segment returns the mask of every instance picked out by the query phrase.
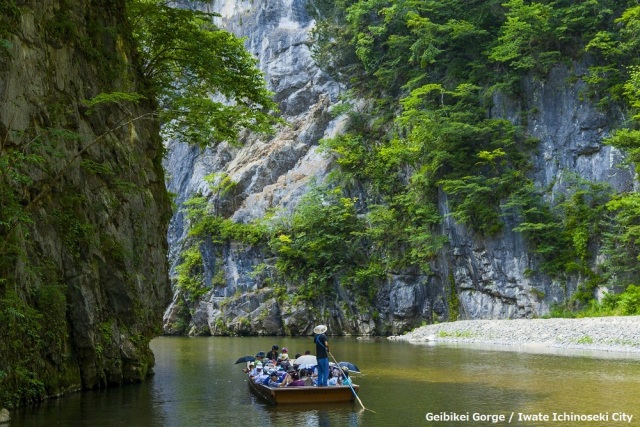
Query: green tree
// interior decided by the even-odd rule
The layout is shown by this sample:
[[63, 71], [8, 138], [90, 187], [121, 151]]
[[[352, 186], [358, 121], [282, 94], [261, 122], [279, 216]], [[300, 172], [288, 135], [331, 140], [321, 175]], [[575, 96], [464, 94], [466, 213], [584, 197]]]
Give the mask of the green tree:
[[501, 33], [497, 40], [498, 44], [493, 48], [489, 56], [493, 60], [507, 64], [516, 69], [530, 70], [536, 68], [543, 72], [547, 71], [548, 67], [558, 60], [560, 53], [554, 50], [551, 44], [554, 40], [552, 23], [553, 5], [534, 2], [525, 4], [524, 0], [510, 0], [503, 5], [508, 9], [506, 20], [502, 27]]
[[[640, 195], [636, 192], [629, 192], [615, 196], [607, 205], [614, 219], [612, 229], [606, 236], [604, 252], [609, 255], [605, 266], [607, 275], [613, 283], [637, 277], [640, 271]], [[628, 80], [623, 85], [623, 94], [632, 112], [632, 121], [626, 129], [617, 130], [606, 142], [611, 145], [622, 150], [628, 154], [629, 160], [636, 165], [640, 164], [640, 105], [640, 66], [630, 67], [630, 74]], [[640, 14], [640, 6], [634, 10]], [[636, 177], [640, 176], [636, 166]]]
[[159, 104], [159, 116], [163, 125], [163, 130], [167, 137], [177, 137], [185, 141], [203, 146], [219, 143], [224, 140], [234, 144], [241, 129], [264, 132], [269, 131], [277, 119], [273, 116], [276, 106], [265, 86], [263, 76], [256, 66], [257, 60], [244, 48], [243, 40], [217, 27], [213, 22], [214, 14], [172, 7], [167, 0], [130, 0], [128, 4], [128, 16], [143, 64], [143, 71], [151, 83], [150, 94]]

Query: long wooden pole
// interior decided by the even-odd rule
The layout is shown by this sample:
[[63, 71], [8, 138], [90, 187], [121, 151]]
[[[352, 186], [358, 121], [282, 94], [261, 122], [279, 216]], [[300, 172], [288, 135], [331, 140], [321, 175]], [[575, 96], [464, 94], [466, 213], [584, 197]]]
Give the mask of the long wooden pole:
[[[351, 390], [355, 397], [357, 399], [363, 410], [367, 410], [374, 413], [376, 412], [365, 407], [351, 384], [351, 380], [348, 385], [351, 389]], [[340, 367], [338, 363], [333, 355], [330, 351], [327, 351], [329, 355], [330, 355], [334, 362], [338, 367]], [[340, 370], [342, 374], [345, 379], [347, 378], [341, 368]]]

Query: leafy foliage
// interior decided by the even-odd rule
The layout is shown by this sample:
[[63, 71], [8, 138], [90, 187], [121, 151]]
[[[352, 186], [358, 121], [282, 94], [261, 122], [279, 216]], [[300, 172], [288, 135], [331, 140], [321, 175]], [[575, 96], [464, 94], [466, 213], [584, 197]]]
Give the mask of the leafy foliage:
[[3, 291], [0, 300], [0, 332], [3, 338], [0, 342], [0, 354], [4, 356], [0, 379], [0, 406], [11, 407], [18, 403], [31, 403], [41, 400], [50, 394], [59, 392], [73, 384], [78, 384], [80, 380], [79, 372], [67, 372], [60, 358], [67, 350], [68, 332], [66, 326], [66, 299], [63, 286], [56, 284], [46, 284], [35, 292], [34, 299], [28, 303], [14, 289]]
[[[234, 143], [241, 128], [267, 132], [278, 120], [272, 115], [275, 106], [252, 56], [243, 48], [243, 41], [214, 26], [213, 15], [170, 7], [174, 2], [155, 0], [126, 0], [129, 22], [109, 22], [100, 14], [109, 12], [108, 19], [120, 17], [121, 8], [104, 2], [82, 11], [67, 1], [58, 2], [51, 15], [35, 16], [35, 24], [46, 33], [44, 48], [62, 44], [74, 50], [74, 63], [96, 78], [82, 92], [105, 91], [88, 100], [75, 100], [58, 85], [44, 85], [45, 90], [38, 99], [6, 100], [8, 112], [15, 107], [18, 114], [8, 113], [0, 124], [0, 337], [0, 408], [29, 403], [78, 387], [82, 382], [68, 334], [67, 292], [74, 292], [68, 274], [60, 271], [63, 262], [83, 262], [95, 254], [122, 272], [124, 280], [128, 280], [126, 267], [141, 260], [135, 242], [139, 230], [136, 211], [123, 214], [134, 228], [133, 251], [105, 230], [96, 230], [95, 217], [107, 218], [123, 204], [118, 198], [128, 191], [139, 191], [131, 178], [135, 165], [153, 160], [158, 167], [163, 149], [142, 151], [125, 144], [136, 141], [135, 131], [118, 133], [138, 120], [150, 118], [150, 112], [135, 117], [136, 105], [144, 101], [147, 112], [155, 106], [167, 133], [204, 146], [224, 140]], [[22, 37], [23, 13], [37, 10], [35, 6], [12, 0], [0, 2], [0, 60], [3, 72], [15, 68], [4, 61], [14, 61], [14, 41]], [[108, 345], [116, 324], [111, 320], [98, 326], [94, 350], [98, 365], [111, 357]], [[137, 331], [128, 331], [136, 349], [142, 352], [137, 370], [141, 378], [146, 375], [149, 337]], [[186, 258], [182, 278], [195, 277], [200, 273], [198, 253], [192, 250]], [[105, 196], [101, 201], [89, 200], [74, 186], [84, 178], [92, 180], [86, 188]], [[144, 309], [133, 307], [146, 334], [153, 326], [144, 324]], [[200, 284], [188, 279], [182, 286], [201, 293]], [[20, 115], [27, 110], [34, 114], [26, 128]], [[136, 203], [143, 206], [150, 193], [140, 192]], [[139, 56], [130, 55], [132, 38], [137, 42]], [[100, 157], [93, 155], [97, 144], [105, 144]], [[82, 133], [103, 132], [88, 141]], [[88, 357], [89, 347], [82, 347], [83, 358]], [[147, 148], [159, 140], [144, 141]], [[233, 227], [234, 239], [242, 233]], [[158, 152], [155, 159], [141, 158]], [[53, 242], [44, 242], [50, 232]], [[119, 363], [119, 354], [111, 362]]]
[[573, 296], [572, 301], [580, 305], [592, 299], [595, 288], [602, 284], [602, 279], [591, 269], [595, 262], [594, 249], [600, 246], [607, 218], [606, 204], [610, 197], [611, 190], [607, 185], [586, 182], [576, 177], [573, 181], [567, 181], [571, 186], [568, 196], [551, 206], [542, 202], [534, 187], [525, 187], [507, 204], [522, 220], [514, 230], [522, 233], [532, 244], [534, 251], [539, 254], [544, 261], [542, 268], [544, 272], [562, 280], [567, 280], [569, 275], [577, 273], [586, 278], [582, 286]]
[[240, 129], [268, 132], [277, 120], [271, 115], [276, 107], [265, 87], [263, 76], [256, 67], [256, 60], [245, 50], [242, 40], [215, 26], [212, 21], [214, 14], [172, 7], [167, 0], [130, 0], [128, 4], [128, 14], [144, 65], [144, 73], [152, 83], [151, 91], [153, 98], [159, 102], [159, 114], [166, 137], [178, 137], [185, 141], [204, 146], [225, 140], [235, 144]]
[[[548, 202], [544, 189], [536, 188], [527, 175], [531, 167], [528, 159], [537, 145], [515, 123], [496, 117], [491, 109], [493, 92], [506, 89], [517, 95], [519, 79], [532, 73], [541, 80], [558, 61], [579, 60], [587, 51], [596, 56], [585, 79], [590, 85], [591, 95], [601, 103], [626, 101], [632, 110], [640, 105], [636, 31], [638, 10], [634, 3], [607, 0], [563, 1], [489, 1], [344, 0], [312, 2], [309, 10], [318, 20], [314, 56], [325, 69], [352, 88], [335, 112], [349, 117], [347, 132], [322, 142], [322, 149], [334, 158], [339, 169], [332, 174], [329, 184], [311, 193], [288, 220], [236, 225], [207, 212], [192, 228], [193, 235], [206, 236], [219, 245], [237, 238], [259, 246], [277, 257], [278, 280], [295, 290], [295, 299], [312, 302], [330, 295], [338, 282], [351, 289], [366, 305], [389, 273], [411, 270], [429, 273], [429, 265], [447, 240], [435, 231], [444, 221], [435, 206], [445, 199], [451, 216], [481, 235], [494, 235], [509, 223], [528, 240], [541, 259], [544, 272], [561, 281], [578, 274], [583, 282], [570, 303], [575, 307], [588, 307], [596, 287], [636, 278], [639, 235], [636, 193], [615, 196], [608, 186], [564, 176], [565, 196]], [[611, 144], [630, 154], [630, 160], [637, 163], [639, 138], [634, 124], [611, 137]], [[217, 195], [233, 192], [233, 183], [215, 177]], [[607, 255], [605, 264], [597, 264], [599, 254]]]
[[[401, 272], [430, 273], [429, 266], [447, 242], [439, 231], [444, 219], [436, 207], [446, 201], [447, 214], [480, 235], [494, 235], [513, 223], [541, 259], [543, 272], [562, 282], [579, 276], [582, 284], [566, 307], [593, 307], [594, 288], [604, 284], [624, 287], [637, 278], [640, 253], [640, 217], [636, 193], [616, 196], [608, 186], [563, 175], [564, 196], [549, 200], [546, 189], [537, 188], [530, 178], [530, 160], [537, 145], [515, 121], [498, 118], [492, 104], [496, 92], [505, 91], [517, 98], [523, 76], [543, 79], [558, 62], [584, 61], [591, 65], [584, 79], [589, 85], [589, 96], [604, 107], [616, 102], [631, 110], [632, 124], [614, 134], [609, 143], [626, 152], [635, 164], [640, 158], [637, 110], [640, 106], [639, 37], [640, 10], [634, 1], [506, 0], [475, 1], [443, 0], [320, 0], [309, 3], [309, 10], [316, 19], [314, 54], [319, 65], [351, 88], [334, 113], [348, 116], [347, 132], [321, 142], [321, 147], [339, 165], [327, 184], [310, 193], [290, 217], [240, 225], [223, 218], [223, 209], [197, 196], [188, 206], [194, 245], [185, 254], [185, 269], [200, 266], [196, 248], [204, 239], [221, 246], [235, 240], [254, 245], [275, 258], [278, 274], [273, 285], [279, 297], [312, 303], [332, 295], [338, 282], [351, 290], [363, 305], [370, 304], [387, 275]], [[210, 182], [217, 202], [226, 195], [233, 197], [234, 183], [224, 176], [212, 176]], [[455, 297], [450, 300], [451, 309], [455, 311]]]
[[278, 257], [277, 268], [294, 282], [303, 282], [302, 289], [298, 289], [298, 296], [303, 299], [314, 300], [320, 296], [331, 293], [336, 275], [363, 263], [365, 259], [357, 244], [357, 235], [361, 232], [363, 223], [359, 220], [355, 207], [355, 200], [342, 197], [336, 191], [327, 193], [315, 193], [309, 196], [294, 216], [290, 227], [276, 231], [270, 241], [270, 245]]
[[[632, 280], [636, 280], [640, 271], [640, 227], [640, 197], [636, 191], [614, 196], [606, 205], [612, 216], [612, 222], [610, 228], [605, 236], [603, 252], [608, 256], [604, 265], [606, 277], [613, 283], [626, 282]], [[637, 165], [640, 161], [640, 132], [638, 128], [640, 121], [640, 68], [636, 65], [629, 67], [628, 79], [622, 85], [622, 94], [630, 107], [632, 120], [627, 127], [616, 131], [606, 142], [628, 154], [629, 161]], [[626, 24], [621, 32], [626, 38], [630, 36], [627, 31], [635, 35], [640, 28], [640, 7], [633, 7], [626, 11], [618, 21]], [[625, 43], [618, 44], [623, 52], [630, 51], [638, 51], [637, 40], [630, 39]], [[615, 54], [621, 55], [620, 51]], [[636, 177], [638, 172], [636, 168]]]
[[567, 317], [572, 318], [595, 317], [609, 316], [632, 315], [640, 315], [640, 286], [631, 284], [626, 287], [625, 291], [619, 294], [611, 293], [606, 293], [600, 302], [592, 300], [580, 310], [570, 310], [565, 306], [561, 305], [553, 307], [551, 312], [550, 317]]
[[[321, 142], [323, 151], [332, 156], [339, 167], [328, 184], [313, 191], [289, 218], [250, 224], [236, 224], [222, 217], [223, 210], [198, 197], [189, 205], [192, 239], [205, 239], [220, 247], [234, 240], [257, 246], [276, 258], [278, 296], [286, 297], [283, 284], [295, 290], [293, 300], [313, 302], [331, 295], [338, 283], [351, 289], [363, 304], [369, 304], [388, 275], [401, 271], [429, 272], [429, 265], [447, 241], [437, 230], [444, 221], [436, 206], [446, 199], [449, 215], [480, 235], [492, 236], [515, 223], [514, 231], [522, 233], [543, 262], [544, 272], [561, 281], [578, 274], [584, 283], [571, 302], [574, 307], [590, 305], [594, 289], [602, 284], [631, 283], [639, 267], [637, 195], [616, 195], [605, 185], [564, 177], [565, 195], [550, 202], [529, 178], [529, 160], [537, 145], [518, 125], [496, 116], [492, 101], [496, 91], [506, 90], [517, 97], [524, 75], [543, 79], [558, 62], [581, 60], [587, 52], [594, 57], [585, 79], [589, 84], [590, 96], [604, 106], [623, 101], [632, 110], [640, 107], [637, 32], [640, 10], [632, 1], [599, 0], [571, 1], [494, 0], [490, 1], [434, 0], [320, 0], [309, 3], [309, 10], [316, 19], [314, 55], [320, 65], [352, 89], [335, 112], [349, 117], [346, 133]], [[638, 136], [635, 122], [614, 134], [611, 144], [625, 151], [637, 164]], [[211, 187], [218, 202], [225, 194], [232, 198], [235, 184], [222, 176], [211, 177]], [[600, 265], [596, 258], [605, 253], [607, 261]], [[455, 297], [449, 303], [455, 311]]]
[[[348, 193], [365, 190], [374, 203], [363, 207], [368, 214], [397, 212], [401, 218], [421, 205], [434, 207], [438, 199], [445, 195], [453, 217], [483, 235], [493, 235], [504, 227], [506, 217], [519, 224], [514, 230], [523, 233], [543, 260], [544, 272], [562, 280], [579, 273], [586, 280], [574, 299], [582, 305], [592, 297], [594, 288], [622, 271], [621, 260], [627, 260], [629, 269], [636, 265], [638, 235], [635, 229], [634, 198], [613, 197], [610, 187], [566, 177], [566, 198], [548, 203], [543, 190], [535, 188], [528, 177], [529, 159], [536, 145], [518, 126], [490, 115], [493, 91], [507, 90], [517, 96], [521, 77], [532, 74], [542, 80], [557, 62], [579, 60], [588, 52], [594, 56], [585, 79], [590, 84], [590, 96], [604, 106], [625, 100], [632, 109], [640, 105], [637, 65], [640, 10], [634, 2], [605, 0], [565, 1], [482, 1], [346, 0], [335, 2], [315, 2], [312, 11], [317, 19], [315, 57], [323, 67], [353, 88], [340, 111], [351, 119], [347, 134], [323, 142], [324, 149], [333, 155], [341, 170], [332, 177]], [[615, 133], [611, 143], [629, 153], [631, 161], [637, 162], [638, 132], [634, 126]], [[596, 255], [604, 243], [603, 253], [611, 254], [608, 277], [594, 269]], [[407, 238], [390, 224], [387, 232], [400, 239]], [[631, 251], [616, 257], [615, 247], [627, 247]], [[376, 100], [366, 104], [355, 102], [359, 98]], [[403, 209], [396, 211], [399, 199], [404, 201]], [[440, 223], [435, 214], [431, 226]]]

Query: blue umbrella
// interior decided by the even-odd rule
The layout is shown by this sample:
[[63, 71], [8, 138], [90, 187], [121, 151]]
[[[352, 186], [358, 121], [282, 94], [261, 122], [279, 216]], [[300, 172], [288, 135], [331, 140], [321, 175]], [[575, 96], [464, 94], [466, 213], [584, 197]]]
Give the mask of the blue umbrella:
[[348, 370], [352, 372], [359, 373], [360, 373], [360, 371], [358, 367], [354, 364], [349, 362], [346, 362], [342, 361], [344, 362], [339, 362], [338, 365], [342, 367], [347, 367]]
[[235, 364], [250, 362], [255, 361], [255, 357], [251, 356], [242, 356], [244, 357], [240, 357], [235, 363]]

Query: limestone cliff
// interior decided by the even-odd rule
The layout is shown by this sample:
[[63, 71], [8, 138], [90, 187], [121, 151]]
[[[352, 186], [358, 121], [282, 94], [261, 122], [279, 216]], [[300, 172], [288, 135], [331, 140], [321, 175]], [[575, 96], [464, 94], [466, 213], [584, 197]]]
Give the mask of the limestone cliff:
[[0, 201], [0, 320], [0, 405], [35, 400], [76, 389], [104, 387], [143, 380], [151, 371], [154, 361], [147, 342], [160, 331], [162, 310], [170, 300], [166, 261], [166, 229], [170, 213], [161, 164], [163, 150], [151, 102], [134, 103], [114, 99], [93, 105], [86, 102], [101, 94], [144, 91], [124, 14], [124, 1], [4, 1], [0, 77], [0, 159], [2, 163]]
[[[181, 203], [196, 193], [208, 196], [220, 214], [240, 222], [248, 222], [274, 210], [286, 217], [312, 185], [322, 183], [332, 166], [329, 158], [318, 151], [318, 140], [341, 132], [343, 119], [330, 115], [330, 107], [338, 102], [342, 88], [315, 64], [311, 52], [310, 32], [315, 23], [309, 16], [306, 0], [277, 0], [273, 1], [214, 1], [206, 10], [220, 14], [219, 25], [245, 39], [248, 50], [256, 56], [288, 126], [281, 128], [274, 137], [248, 135], [242, 149], [223, 144], [216, 148], [203, 151], [172, 141], [165, 166], [169, 175], [168, 190], [177, 194], [176, 203]], [[310, 333], [316, 321], [326, 321], [320, 310], [331, 314], [327, 320], [335, 333], [371, 334], [390, 332], [395, 333], [431, 320], [433, 315], [446, 318], [446, 298], [442, 283], [424, 275], [409, 272], [391, 277], [376, 298], [378, 307], [360, 311], [351, 296], [337, 285], [330, 303], [315, 307], [282, 305], [274, 298], [273, 291], [255, 270], [261, 263], [271, 263], [258, 249], [242, 244], [233, 244], [220, 249], [211, 244], [203, 248], [205, 276], [209, 287], [213, 277], [222, 273], [224, 284], [213, 287], [197, 304], [187, 303], [179, 289], [175, 293], [173, 302], [165, 313], [165, 332], [171, 334], [293, 334]], [[172, 219], [169, 231], [170, 261], [174, 278], [176, 265], [181, 261], [181, 251], [188, 231], [183, 212], [178, 212]], [[223, 197], [211, 190], [204, 177], [213, 173], [227, 176], [235, 185], [232, 197]]]
[[[235, 242], [221, 247], [207, 241], [202, 247], [205, 284], [211, 289], [195, 303], [186, 301], [181, 291], [176, 290], [173, 302], [165, 314], [165, 333], [217, 334], [309, 334], [315, 322], [329, 322], [332, 333], [373, 334], [398, 333], [425, 322], [449, 319], [454, 309], [464, 318], [501, 318], [530, 317], [547, 313], [551, 304], [564, 301], [584, 278], [576, 274], [562, 283], [540, 272], [540, 259], [520, 234], [511, 230], [518, 224], [508, 223], [499, 235], [482, 238], [450, 217], [448, 196], [441, 192], [437, 206], [444, 219], [440, 233], [449, 240], [439, 255], [430, 265], [431, 274], [427, 275], [408, 270], [388, 276], [371, 306], [364, 309], [355, 305], [352, 296], [337, 281], [330, 301], [311, 307], [282, 303], [257, 268], [261, 264], [274, 264], [258, 248]], [[242, 149], [225, 145], [202, 152], [175, 142], [168, 149], [169, 190], [176, 193], [178, 204], [198, 192], [207, 196], [219, 215], [241, 222], [247, 222], [273, 210], [284, 216], [293, 209], [312, 182], [322, 182], [332, 168], [329, 158], [317, 151], [318, 139], [340, 133], [342, 122], [328, 113], [343, 88], [322, 72], [312, 59], [309, 32], [315, 24], [306, 11], [306, 0], [219, 0], [211, 3], [207, 10], [220, 13], [219, 24], [246, 39], [246, 46], [259, 59], [270, 89], [274, 92], [289, 126], [280, 130], [274, 138], [248, 135]], [[527, 133], [541, 142], [534, 154], [532, 176], [537, 186], [548, 189], [546, 197], [551, 200], [563, 193], [571, 177], [577, 176], [593, 182], [607, 182], [620, 192], [633, 186], [633, 170], [623, 164], [621, 152], [601, 142], [611, 131], [611, 120], [582, 98], [583, 82], [570, 77], [580, 74], [582, 65], [575, 64], [573, 70], [559, 64], [543, 81], [532, 76], [524, 81], [523, 98], [513, 99], [503, 94], [494, 97], [491, 115], [523, 125]], [[170, 257], [174, 276], [188, 228], [182, 213], [177, 213], [172, 220], [169, 233]], [[231, 197], [223, 197], [211, 189], [203, 177], [214, 172], [228, 176], [236, 185]], [[520, 123], [523, 116], [528, 116], [527, 123]]]

